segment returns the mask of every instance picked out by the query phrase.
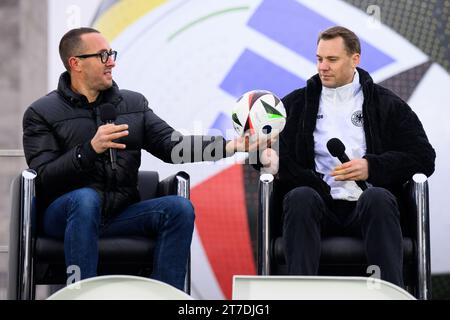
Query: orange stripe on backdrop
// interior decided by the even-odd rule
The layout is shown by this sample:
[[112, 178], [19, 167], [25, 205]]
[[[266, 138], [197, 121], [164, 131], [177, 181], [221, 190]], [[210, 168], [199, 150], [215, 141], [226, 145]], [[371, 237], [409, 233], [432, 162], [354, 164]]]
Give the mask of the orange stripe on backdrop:
[[256, 270], [252, 252], [245, 201], [245, 195], [243, 169], [241, 165], [234, 165], [205, 181], [191, 190], [191, 199], [194, 205], [196, 213], [196, 224], [202, 243], [219, 284], [226, 299], [232, 299], [232, 275], [256, 275]]

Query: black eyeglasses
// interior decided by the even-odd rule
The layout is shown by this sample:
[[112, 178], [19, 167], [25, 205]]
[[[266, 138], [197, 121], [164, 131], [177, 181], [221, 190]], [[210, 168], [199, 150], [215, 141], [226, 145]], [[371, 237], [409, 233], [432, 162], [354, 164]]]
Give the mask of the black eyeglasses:
[[100, 57], [102, 63], [105, 64], [106, 64], [110, 56], [112, 56], [114, 62], [116, 59], [117, 55], [117, 51], [109, 50], [111, 51], [103, 51], [99, 53], [91, 54], [78, 55], [74, 57], [80, 58], [99, 57]]

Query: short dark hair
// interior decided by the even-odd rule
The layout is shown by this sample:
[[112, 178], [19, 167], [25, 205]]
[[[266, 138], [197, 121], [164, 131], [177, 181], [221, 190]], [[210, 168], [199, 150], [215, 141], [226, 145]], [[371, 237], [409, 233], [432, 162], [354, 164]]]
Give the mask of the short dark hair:
[[343, 39], [346, 51], [350, 55], [356, 53], [361, 54], [361, 47], [359, 39], [354, 32], [344, 27], [340, 26], [335, 26], [330, 28], [329, 28], [319, 34], [318, 38], [317, 43], [318, 44], [320, 40], [328, 40], [333, 39], [337, 37], [341, 37]]
[[69, 58], [76, 55], [81, 54], [82, 49], [82, 45], [81, 36], [88, 33], [101, 33], [97, 30], [92, 28], [86, 27], [82, 27], [80, 28], [76, 28], [68, 31], [61, 39], [59, 46], [59, 53], [62, 61], [66, 69], [66, 70], [70, 72], [70, 67], [68, 61]]

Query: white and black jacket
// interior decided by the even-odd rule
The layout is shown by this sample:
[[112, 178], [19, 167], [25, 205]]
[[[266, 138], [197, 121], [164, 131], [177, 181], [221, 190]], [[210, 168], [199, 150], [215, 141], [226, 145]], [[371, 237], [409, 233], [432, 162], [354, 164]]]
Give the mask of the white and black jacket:
[[[404, 183], [411, 178], [413, 174], [420, 172], [430, 176], [434, 171], [435, 152], [428, 140], [421, 123], [417, 116], [403, 100], [389, 90], [374, 83], [369, 74], [358, 67], [364, 98], [363, 109], [363, 119], [367, 150], [364, 158], [368, 160], [369, 168], [369, 177], [367, 181], [374, 186], [383, 187], [397, 194]], [[281, 133], [279, 149], [280, 157], [280, 167], [276, 181], [278, 198], [297, 186], [309, 186], [317, 190], [324, 200], [329, 203], [332, 199], [329, 192], [330, 188], [315, 170], [314, 153], [314, 139], [313, 134], [316, 123], [322, 84], [317, 74], [307, 81], [306, 87], [293, 91], [282, 99], [287, 112], [287, 120], [285, 128]]]

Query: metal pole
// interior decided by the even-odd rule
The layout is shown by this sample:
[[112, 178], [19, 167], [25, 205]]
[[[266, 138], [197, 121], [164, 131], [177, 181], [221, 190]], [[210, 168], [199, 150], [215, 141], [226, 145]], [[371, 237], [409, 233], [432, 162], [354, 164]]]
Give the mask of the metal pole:
[[[189, 175], [186, 173], [182, 172], [176, 175], [177, 185], [177, 195], [178, 195], [185, 198], [190, 199], [190, 182]], [[190, 267], [191, 261], [191, 255], [189, 252], [186, 270], [186, 275], [185, 279], [184, 290], [187, 294], [191, 294], [191, 289], [190, 285], [191, 281], [191, 272]]]
[[21, 214], [20, 255], [19, 286], [20, 286], [19, 291], [20, 293], [18, 298], [22, 300], [29, 300], [32, 296], [32, 281], [33, 283], [32, 274], [33, 263], [32, 258], [32, 218], [33, 202], [35, 195], [35, 179], [37, 174], [34, 170], [28, 169], [22, 172], [21, 191], [21, 205], [20, 214]]
[[427, 177], [423, 174], [415, 174], [413, 177], [413, 193], [417, 210], [417, 246], [418, 274], [418, 298], [426, 300], [430, 298], [430, 278], [431, 274], [430, 261], [429, 221], [429, 198], [428, 200], [429, 193]]
[[270, 275], [270, 208], [272, 199], [273, 187], [273, 182], [274, 178], [272, 174], [262, 174], [260, 177], [259, 188], [260, 186], [259, 195], [259, 199], [258, 224], [258, 240], [257, 245], [258, 249], [258, 253], [257, 257], [258, 275]]
[[177, 183], [177, 195], [178, 195], [185, 198], [190, 199], [190, 181], [189, 177], [186, 173], [182, 172], [176, 175]]

